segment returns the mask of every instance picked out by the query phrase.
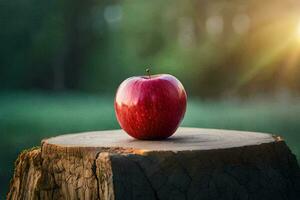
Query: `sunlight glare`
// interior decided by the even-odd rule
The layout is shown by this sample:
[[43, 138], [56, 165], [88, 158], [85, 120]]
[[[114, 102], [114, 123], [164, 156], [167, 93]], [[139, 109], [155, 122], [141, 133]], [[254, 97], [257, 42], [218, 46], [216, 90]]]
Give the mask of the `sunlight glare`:
[[300, 20], [297, 27], [297, 31], [296, 29], [297, 33], [295, 34], [297, 34], [297, 38], [300, 44]]

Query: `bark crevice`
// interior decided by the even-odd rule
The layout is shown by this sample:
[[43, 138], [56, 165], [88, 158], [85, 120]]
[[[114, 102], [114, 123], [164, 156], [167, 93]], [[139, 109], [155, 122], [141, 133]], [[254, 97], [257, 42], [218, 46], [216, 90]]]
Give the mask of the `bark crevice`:
[[97, 185], [97, 195], [99, 199], [100, 200], [101, 200], [100, 195], [100, 189], [99, 191], [100, 185], [100, 181], [97, 175], [97, 163], [96, 163], [100, 153], [102, 152], [98, 151], [100, 152], [96, 153], [95, 159], [92, 166], [92, 170], [94, 175], [96, 179]]
[[159, 198], [156, 190], [148, 176], [146, 172], [143, 168], [137, 160], [136, 162], [133, 158], [132, 160], [138, 168], [142, 173], [144, 177], [151, 189], [155, 198], [155, 200], [159, 200]]

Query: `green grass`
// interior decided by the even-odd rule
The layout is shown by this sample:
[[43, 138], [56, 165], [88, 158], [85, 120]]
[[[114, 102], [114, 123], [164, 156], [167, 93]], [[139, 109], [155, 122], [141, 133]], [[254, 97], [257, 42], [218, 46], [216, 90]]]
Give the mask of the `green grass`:
[[[8, 93], [0, 95], [0, 158], [0, 197], [3, 197], [8, 187], [8, 183], [13, 171], [13, 164], [18, 155], [23, 149], [38, 145], [42, 138], [49, 137], [65, 133], [96, 130], [112, 129], [119, 128], [114, 115], [113, 104], [113, 97], [97, 96], [93, 96], [81, 94], [66, 94], [54, 95], [38, 93], [18, 93], [16, 94]], [[300, 158], [300, 102], [291, 102], [287, 103], [266, 101], [255, 101], [240, 103], [235, 101], [209, 102], [202, 102], [195, 99], [189, 100], [186, 116], [182, 125], [196, 127], [232, 129], [254, 131], [267, 132], [281, 135], [285, 138], [292, 151]]]

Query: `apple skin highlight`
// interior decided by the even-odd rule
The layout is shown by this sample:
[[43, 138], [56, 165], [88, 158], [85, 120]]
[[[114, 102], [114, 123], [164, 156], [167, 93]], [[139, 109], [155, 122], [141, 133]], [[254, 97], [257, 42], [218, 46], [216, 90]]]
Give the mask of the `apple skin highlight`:
[[133, 77], [127, 79], [122, 82], [119, 87], [116, 94], [114, 106], [117, 119], [122, 129], [134, 138], [144, 140], [161, 140], [170, 137], [178, 128], [185, 114], [187, 102], [187, 96], [184, 88], [178, 79], [171, 75], [167, 74], [156, 75]]

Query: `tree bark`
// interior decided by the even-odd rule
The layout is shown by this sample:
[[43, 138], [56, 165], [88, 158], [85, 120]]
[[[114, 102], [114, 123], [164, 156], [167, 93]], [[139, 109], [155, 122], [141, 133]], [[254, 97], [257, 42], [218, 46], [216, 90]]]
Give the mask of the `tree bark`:
[[179, 128], [173, 137], [162, 141], [141, 141], [132, 139], [121, 130], [93, 132], [86, 133], [65, 135], [43, 140], [41, 147], [21, 153], [16, 162], [15, 172], [11, 182], [7, 199], [96, 199], [107, 200], [120, 199], [124, 200], [147, 199], [151, 200], [166, 199], [270, 199], [300, 199], [300, 170], [295, 157], [281, 138], [267, 134], [235, 131], [189, 128]]

